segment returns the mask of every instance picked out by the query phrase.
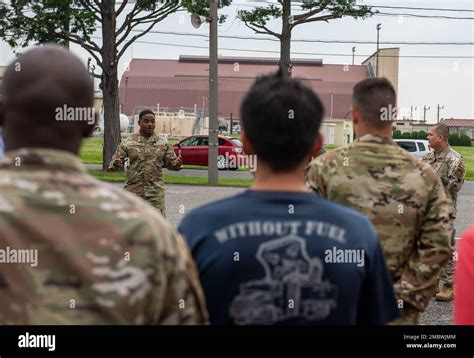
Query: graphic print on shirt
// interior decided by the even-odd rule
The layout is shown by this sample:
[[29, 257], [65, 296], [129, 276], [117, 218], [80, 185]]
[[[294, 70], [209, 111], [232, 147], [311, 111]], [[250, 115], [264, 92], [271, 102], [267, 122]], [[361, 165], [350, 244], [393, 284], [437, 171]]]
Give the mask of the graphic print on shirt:
[[330, 313], [337, 305], [337, 286], [327, 281], [323, 281], [323, 264], [321, 259], [317, 257], [310, 258], [306, 248], [306, 241], [302, 238], [295, 235], [290, 235], [262, 243], [257, 250], [256, 258], [263, 266], [266, 276], [260, 280], [248, 281], [240, 285], [240, 291], [231, 304], [229, 313], [235, 324], [244, 325], [256, 324], [261, 325], [266, 325], [294, 318], [303, 318], [310, 321], [322, 320], [328, 317]]

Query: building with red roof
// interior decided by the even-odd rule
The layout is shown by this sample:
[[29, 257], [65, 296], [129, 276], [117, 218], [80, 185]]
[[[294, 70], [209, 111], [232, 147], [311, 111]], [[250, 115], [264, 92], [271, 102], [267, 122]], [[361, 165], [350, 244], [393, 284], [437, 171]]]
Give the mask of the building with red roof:
[[[180, 56], [178, 60], [168, 59], [133, 59], [122, 76], [119, 88], [120, 101], [122, 112], [130, 116], [137, 115], [143, 108], [156, 108], [158, 112], [168, 111], [176, 113], [181, 110], [197, 113], [203, 117], [207, 116], [209, 85], [209, 61], [207, 56]], [[302, 81], [314, 90], [321, 99], [325, 108], [325, 126], [322, 130], [327, 143], [344, 144], [352, 141], [352, 125], [350, 117], [352, 91], [355, 84], [361, 80], [371, 76], [370, 65], [354, 65], [324, 64], [321, 59], [297, 59], [292, 59], [292, 76]], [[238, 120], [241, 103], [246, 93], [257, 77], [278, 71], [278, 58], [234, 57], [219, 56], [218, 69], [219, 82], [218, 87], [219, 119], [223, 120], [227, 119]], [[398, 57], [391, 60], [398, 62]]]

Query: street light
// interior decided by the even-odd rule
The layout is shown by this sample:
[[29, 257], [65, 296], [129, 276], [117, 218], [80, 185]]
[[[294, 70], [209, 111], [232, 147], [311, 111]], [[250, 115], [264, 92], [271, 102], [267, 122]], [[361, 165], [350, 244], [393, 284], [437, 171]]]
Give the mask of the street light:
[[191, 22], [194, 28], [199, 28], [205, 19], [210, 25], [210, 36], [209, 59], [209, 99], [208, 103], [209, 119], [209, 134], [208, 167], [208, 183], [214, 185], [218, 183], [218, 170], [217, 166], [218, 144], [218, 38], [217, 25], [218, 17], [217, 9], [218, 7], [217, 0], [210, 0], [210, 17], [207, 19], [196, 14], [191, 15]]
[[352, 65], [354, 65], [355, 57], [355, 55], [356, 47], [353, 47], [352, 50], [353, 53], [352, 58]]

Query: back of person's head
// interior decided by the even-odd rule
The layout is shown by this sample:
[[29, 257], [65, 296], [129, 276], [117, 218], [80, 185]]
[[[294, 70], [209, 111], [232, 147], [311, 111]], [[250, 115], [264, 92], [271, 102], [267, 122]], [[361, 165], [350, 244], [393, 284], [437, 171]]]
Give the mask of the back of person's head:
[[436, 125], [435, 130], [436, 134], [443, 137], [443, 140], [447, 141], [449, 137], [450, 133], [449, 127], [445, 124], [443, 123]]
[[259, 163], [263, 162], [274, 172], [282, 173], [291, 171], [300, 165], [305, 158], [309, 157], [318, 136], [320, 126], [324, 113], [323, 105], [317, 95], [309, 88], [299, 81], [289, 78], [282, 78], [280, 71], [276, 74], [269, 75], [258, 78], [245, 96], [241, 106], [241, 121], [244, 134], [248, 140]]
[[59, 149], [77, 153], [79, 149], [82, 138], [89, 136], [94, 127], [96, 118], [93, 105], [94, 97], [92, 80], [87, 70], [81, 61], [64, 48], [56, 45], [44, 45], [27, 51], [9, 65], [5, 73], [2, 85], [2, 102], [0, 106], [0, 126], [3, 126], [3, 134], [7, 150], [17, 149], [25, 147]]
[[391, 127], [395, 119], [394, 114], [396, 114], [396, 93], [394, 87], [387, 78], [369, 78], [361, 81], [356, 84], [353, 90], [352, 103], [354, 109], [358, 111], [361, 119], [368, 126], [377, 129], [382, 129], [390, 126]]

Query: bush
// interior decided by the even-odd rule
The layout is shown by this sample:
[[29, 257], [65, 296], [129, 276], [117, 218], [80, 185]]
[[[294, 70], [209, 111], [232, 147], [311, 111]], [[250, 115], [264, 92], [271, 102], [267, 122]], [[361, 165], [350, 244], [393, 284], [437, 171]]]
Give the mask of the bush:
[[470, 137], [464, 134], [461, 134], [459, 138], [459, 145], [461, 146], [465, 146], [470, 147], [472, 145]]
[[457, 146], [460, 145], [460, 140], [459, 135], [455, 133], [456, 134], [451, 134], [448, 139], [449, 145], [453, 146]]
[[411, 139], [418, 139], [418, 133], [417, 131], [413, 131], [411, 134]]
[[422, 130], [418, 132], [418, 138], [416, 139], [420, 139], [425, 140], [427, 139], [427, 133], [424, 131]]
[[393, 133], [393, 139], [400, 139], [402, 138], [402, 134], [400, 130], [395, 130]]
[[411, 139], [411, 133], [407, 132], [405, 132], [403, 133], [401, 138], [406, 139]]

